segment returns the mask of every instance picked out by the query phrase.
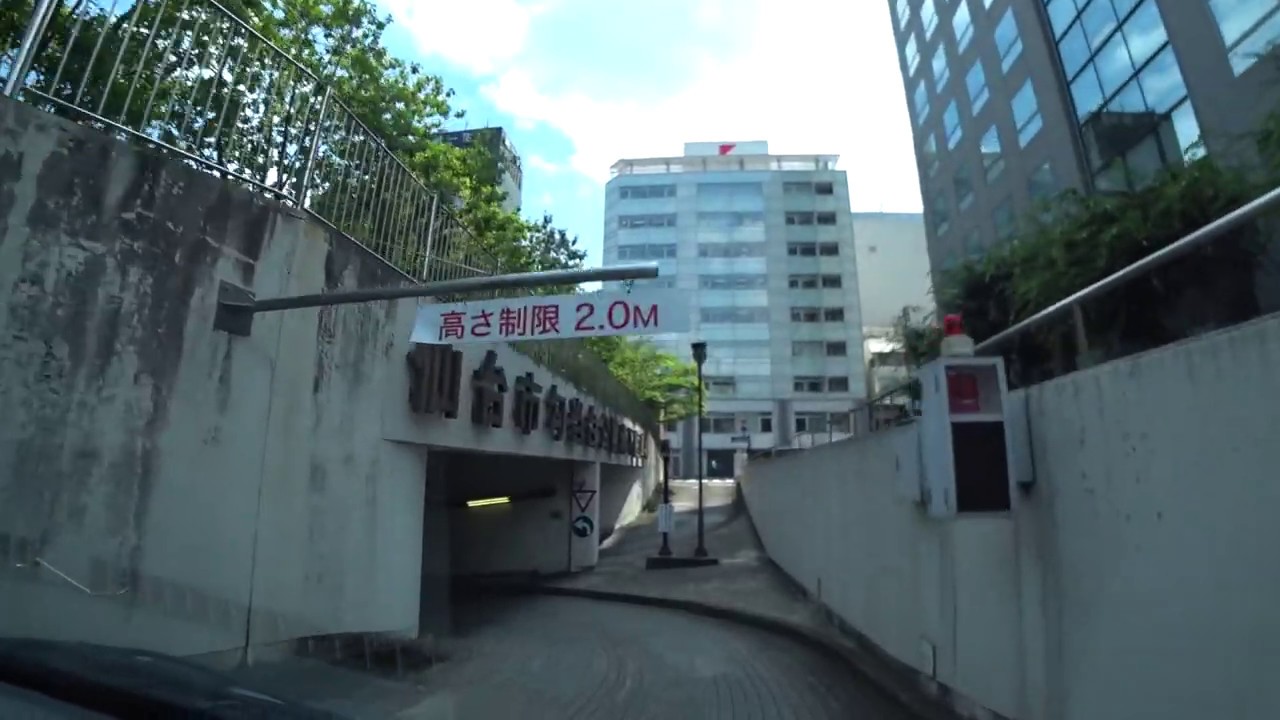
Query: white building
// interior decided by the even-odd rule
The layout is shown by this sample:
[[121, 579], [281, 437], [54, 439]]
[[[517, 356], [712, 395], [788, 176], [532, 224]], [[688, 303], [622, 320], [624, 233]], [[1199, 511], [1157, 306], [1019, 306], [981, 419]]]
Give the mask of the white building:
[[[706, 341], [709, 356], [704, 369], [709, 397], [703, 444], [708, 478], [732, 474], [734, 452], [747, 444], [734, 436], [749, 435], [752, 449], [813, 444], [847, 436], [850, 410], [866, 394], [858, 275], [846, 176], [832, 155], [770, 156], [765, 142], [686, 143], [684, 156], [617, 161], [605, 195], [604, 264], [657, 260], [661, 277], [636, 284], [686, 289], [694, 293], [691, 335], [660, 336], [654, 340], [682, 358], [691, 358], [690, 341]], [[677, 475], [696, 476], [696, 425], [690, 420], [669, 428]]]

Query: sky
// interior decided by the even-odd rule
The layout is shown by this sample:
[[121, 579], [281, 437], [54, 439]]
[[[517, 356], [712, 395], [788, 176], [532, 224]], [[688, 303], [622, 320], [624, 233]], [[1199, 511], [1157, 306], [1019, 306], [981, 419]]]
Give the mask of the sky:
[[531, 219], [547, 212], [588, 251], [587, 265], [600, 265], [605, 181], [617, 159], [681, 155], [684, 142], [768, 140], [772, 154], [838, 154], [848, 177], [853, 211], [919, 212], [921, 205], [909, 120], [893, 40], [888, 1], [882, 0], [539, 0], [375, 0], [395, 18], [385, 40], [397, 57], [418, 61], [456, 91], [455, 104], [467, 113], [448, 129], [500, 125], [507, 129], [523, 164], [522, 210]]

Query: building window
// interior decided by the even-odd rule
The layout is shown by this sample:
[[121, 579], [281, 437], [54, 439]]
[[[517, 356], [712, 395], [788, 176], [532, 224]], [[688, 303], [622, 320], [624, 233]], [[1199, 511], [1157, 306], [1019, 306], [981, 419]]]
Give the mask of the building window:
[[698, 212], [697, 220], [699, 227], [719, 228], [729, 228], [762, 226], [764, 222], [764, 214], [760, 212]]
[[823, 322], [843, 322], [845, 317], [844, 310], [843, 308], [825, 308], [823, 311]]
[[619, 227], [623, 229], [632, 229], [658, 227], [676, 227], [676, 214], [653, 214], [651, 215], [625, 215], [619, 216]]
[[934, 4], [934, 0], [924, 0], [921, 4], [920, 12], [922, 24], [924, 31], [924, 39], [927, 44], [938, 23], [938, 17]]
[[943, 114], [944, 130], [946, 137], [948, 150], [954, 149], [958, 144], [962, 136], [958, 109], [954, 100], [947, 107]]
[[1002, 71], [1007, 74], [1011, 66], [1018, 58], [1022, 50], [1022, 44], [1018, 33], [1018, 29], [1011, 9], [1006, 9], [1005, 14], [999, 22], [994, 33], [997, 49], [1001, 62]]
[[698, 257], [707, 258], [765, 257], [766, 243], [756, 242], [754, 243], [699, 243], [698, 248]]
[[821, 275], [821, 286], [825, 289], [838, 289], [843, 287], [842, 282], [842, 277], [839, 275], [828, 275]]
[[828, 392], [849, 392], [849, 380], [847, 376], [827, 377], [827, 388]]
[[974, 116], [981, 110], [989, 97], [989, 93], [980, 57], [978, 57], [966, 77], [966, 85], [968, 90], [971, 106], [971, 112]]
[[760, 416], [758, 420], [759, 422], [759, 431], [762, 433], [772, 433], [773, 419], [771, 415], [766, 414]]
[[1014, 235], [1015, 223], [1013, 206], [1010, 198], [1007, 198], [997, 206], [993, 212], [993, 217], [996, 239], [1002, 242], [1006, 241]]
[[974, 196], [972, 179], [968, 164], [967, 163], [959, 166], [953, 178], [953, 187], [956, 199], [958, 211], [962, 211], [968, 208], [973, 202]]
[[811, 413], [801, 414], [797, 413], [794, 419], [794, 423], [795, 431], [799, 433], [807, 433], [826, 432], [827, 425], [826, 423], [827, 419], [825, 414], [817, 414]]
[[818, 181], [813, 184], [814, 190], [814, 194], [820, 196], [830, 196], [834, 195], [834, 182], [828, 182]]
[[700, 309], [701, 323], [765, 323], [769, 321], [768, 307], [705, 307]]
[[762, 274], [714, 274], [712, 275], [699, 275], [699, 288], [709, 290], [741, 290], [762, 289], [767, 286], [767, 276]]
[[763, 185], [758, 182], [721, 182], [719, 183], [701, 183], [697, 185], [697, 195], [704, 197], [763, 197]]
[[979, 228], [974, 228], [964, 236], [963, 245], [963, 250], [967, 258], [971, 259], [976, 259], [981, 257], [984, 249], [981, 242], [981, 237]]
[[812, 323], [821, 322], [821, 309], [813, 307], [792, 307], [790, 311], [790, 318], [792, 322]]
[[919, 65], [920, 57], [919, 51], [914, 33], [908, 39], [904, 47], [904, 53], [906, 61], [907, 75], [909, 77], [913, 76]]
[[1037, 201], [1049, 199], [1055, 194], [1057, 189], [1056, 182], [1050, 163], [1046, 161], [1035, 169], [1028, 179], [1028, 192], [1033, 201]]
[[704, 382], [708, 395], [715, 397], [720, 397], [733, 396], [736, 392], [736, 380], [732, 377], [705, 377]]
[[818, 243], [818, 252], [819, 256], [829, 257], [838, 256], [839, 254], [839, 247], [838, 243], [828, 242]]
[[620, 188], [620, 199], [638, 199], [667, 198], [676, 196], [676, 187], [672, 184], [664, 185], [647, 185], [624, 187]]
[[731, 433], [736, 432], [735, 419], [732, 414], [716, 413], [708, 413], [707, 417], [702, 418], [700, 423], [702, 431], [706, 433]]
[[938, 158], [936, 136], [935, 132], [930, 132], [923, 146], [921, 154], [926, 177], [931, 177], [935, 174], [938, 168]]
[[916, 119], [917, 125], [923, 124], [927, 117], [930, 108], [929, 101], [929, 94], [926, 82], [926, 78], [922, 77], [917, 81], [917, 85], [913, 95], [913, 105], [916, 115]]
[[790, 226], [793, 225], [811, 225], [815, 224], [815, 212], [805, 212], [793, 211], [785, 213], [785, 224]]
[[837, 214], [834, 212], [817, 212], [815, 215], [816, 225], [833, 226], [837, 224]]
[[803, 376], [798, 376], [793, 378], [793, 391], [799, 393], [822, 393], [825, 389], [825, 378], [821, 377]]
[[677, 246], [673, 244], [639, 244], [635, 245], [623, 245], [618, 248], [618, 259], [623, 260], [653, 260], [673, 258], [677, 257]]
[[823, 343], [820, 341], [792, 341], [792, 357], [819, 357], [823, 356]]
[[819, 284], [819, 275], [793, 275], [789, 276], [788, 283], [789, 288], [796, 289], [816, 289]]
[[910, 0], [896, 0], [895, 13], [899, 30], [905, 28], [910, 16]]
[[787, 249], [788, 256], [801, 257], [817, 257], [817, 243], [789, 243]]
[[847, 344], [843, 341], [836, 341], [834, 342], [825, 342], [825, 355], [829, 357], [847, 357]]
[[1280, 3], [1261, 0], [1246, 1], [1234, 0], [1209, 0], [1209, 5], [1228, 51], [1228, 59], [1237, 77], [1248, 69], [1280, 39]]
[[1012, 101], [1012, 106], [1015, 124], [1018, 134], [1019, 145], [1024, 148], [1038, 133], [1042, 125], [1042, 120], [1031, 79], [1029, 77], [1017, 92]]
[[959, 0], [953, 19], [953, 28], [957, 46], [957, 53], [963, 53], [971, 40], [973, 35], [973, 27], [967, 0]]
[[932, 66], [936, 91], [942, 93], [949, 78], [949, 69], [946, 58], [945, 49], [945, 43], [940, 43], [933, 57]]
[[993, 124], [984, 135], [980, 144], [980, 152], [982, 159], [985, 179], [989, 183], [995, 180], [1003, 170], [1005, 164], [1003, 159], [997, 126]]
[[950, 207], [946, 196], [944, 192], [936, 191], [929, 203], [930, 214], [937, 235], [945, 234], [949, 228], [950, 216]]

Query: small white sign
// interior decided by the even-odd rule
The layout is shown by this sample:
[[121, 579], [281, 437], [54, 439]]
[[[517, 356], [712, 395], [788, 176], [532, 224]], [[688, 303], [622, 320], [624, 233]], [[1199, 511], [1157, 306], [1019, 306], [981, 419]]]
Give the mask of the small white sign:
[[411, 339], [413, 343], [436, 344], [489, 343], [522, 340], [542, 340], [597, 336], [677, 333], [690, 331], [689, 295], [673, 289], [627, 293], [610, 292], [557, 296], [536, 296], [446, 304], [424, 304], [419, 308]]
[[674, 531], [674, 509], [672, 504], [669, 503], [659, 504], [657, 516], [658, 518], [658, 529], [659, 533], [670, 533]]

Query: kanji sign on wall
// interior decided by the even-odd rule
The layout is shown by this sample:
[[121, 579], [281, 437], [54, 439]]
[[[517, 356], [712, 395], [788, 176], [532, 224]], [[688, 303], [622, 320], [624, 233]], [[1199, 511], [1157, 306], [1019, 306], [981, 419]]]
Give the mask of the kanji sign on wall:
[[411, 339], [413, 343], [444, 344], [499, 342], [518, 340], [543, 340], [610, 335], [658, 334], [686, 332], [690, 329], [689, 300], [687, 293], [672, 290], [628, 293], [601, 293], [540, 297], [536, 296], [449, 304], [428, 304], [420, 307]]

